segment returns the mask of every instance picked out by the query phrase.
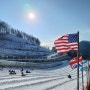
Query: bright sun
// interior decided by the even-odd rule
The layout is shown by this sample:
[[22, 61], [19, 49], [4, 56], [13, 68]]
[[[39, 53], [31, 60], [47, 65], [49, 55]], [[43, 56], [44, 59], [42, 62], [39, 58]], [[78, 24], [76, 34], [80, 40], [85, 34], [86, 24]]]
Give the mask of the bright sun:
[[36, 16], [32, 13], [29, 13], [29, 17], [30, 19], [34, 19], [35, 17]]

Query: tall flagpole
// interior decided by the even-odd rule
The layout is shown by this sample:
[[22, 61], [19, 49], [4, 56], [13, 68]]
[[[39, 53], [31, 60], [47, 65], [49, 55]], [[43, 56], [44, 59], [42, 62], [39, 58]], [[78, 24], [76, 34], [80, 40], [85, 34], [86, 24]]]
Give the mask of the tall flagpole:
[[89, 59], [88, 61], [88, 69], [87, 73], [88, 71], [87, 80], [87, 89], [89, 89]]
[[82, 62], [82, 90], [84, 90], [84, 86], [83, 75], [83, 60]]
[[79, 90], [79, 31], [77, 32], [78, 34], [78, 52], [77, 53], [78, 61], [77, 74], [77, 90]]

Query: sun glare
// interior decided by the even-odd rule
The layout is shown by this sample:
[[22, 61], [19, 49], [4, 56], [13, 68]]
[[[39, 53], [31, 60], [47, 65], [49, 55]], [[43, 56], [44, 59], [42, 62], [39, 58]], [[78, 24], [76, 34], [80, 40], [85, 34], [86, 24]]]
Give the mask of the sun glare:
[[29, 13], [29, 17], [30, 19], [34, 19], [35, 17], [36, 16], [32, 13]]

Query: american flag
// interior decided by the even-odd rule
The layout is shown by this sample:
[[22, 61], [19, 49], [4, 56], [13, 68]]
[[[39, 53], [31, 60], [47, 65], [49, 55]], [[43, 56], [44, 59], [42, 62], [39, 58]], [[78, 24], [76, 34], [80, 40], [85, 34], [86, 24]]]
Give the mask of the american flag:
[[[74, 57], [69, 63], [72, 69], [73, 69], [77, 68], [78, 64], [78, 57]], [[83, 61], [82, 57], [83, 56], [79, 57], [79, 66], [82, 66], [82, 59]]]
[[56, 49], [58, 54], [61, 54], [69, 52], [73, 50], [79, 51], [78, 50], [78, 33], [74, 33], [76, 34], [68, 34], [61, 37], [56, 40], [55, 39], [54, 45], [55, 43], [55, 47]]

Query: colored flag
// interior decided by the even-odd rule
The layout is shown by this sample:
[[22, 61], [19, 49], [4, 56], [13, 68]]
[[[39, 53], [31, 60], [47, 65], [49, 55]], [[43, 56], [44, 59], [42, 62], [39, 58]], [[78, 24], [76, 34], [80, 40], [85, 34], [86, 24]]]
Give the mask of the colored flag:
[[83, 65], [80, 70], [80, 71], [85, 70], [89, 69], [88, 68], [87, 65], [87, 61], [85, 60], [81, 63], [83, 63]]
[[[69, 63], [72, 69], [74, 69], [78, 67], [78, 57], [74, 57]], [[79, 66], [82, 66], [82, 57], [83, 56], [79, 57]]]
[[56, 49], [58, 54], [61, 54], [66, 53], [70, 51], [74, 50], [78, 51], [78, 33], [74, 33], [76, 34], [68, 34], [61, 37], [56, 40], [55, 39], [54, 45], [55, 43], [55, 47]]

